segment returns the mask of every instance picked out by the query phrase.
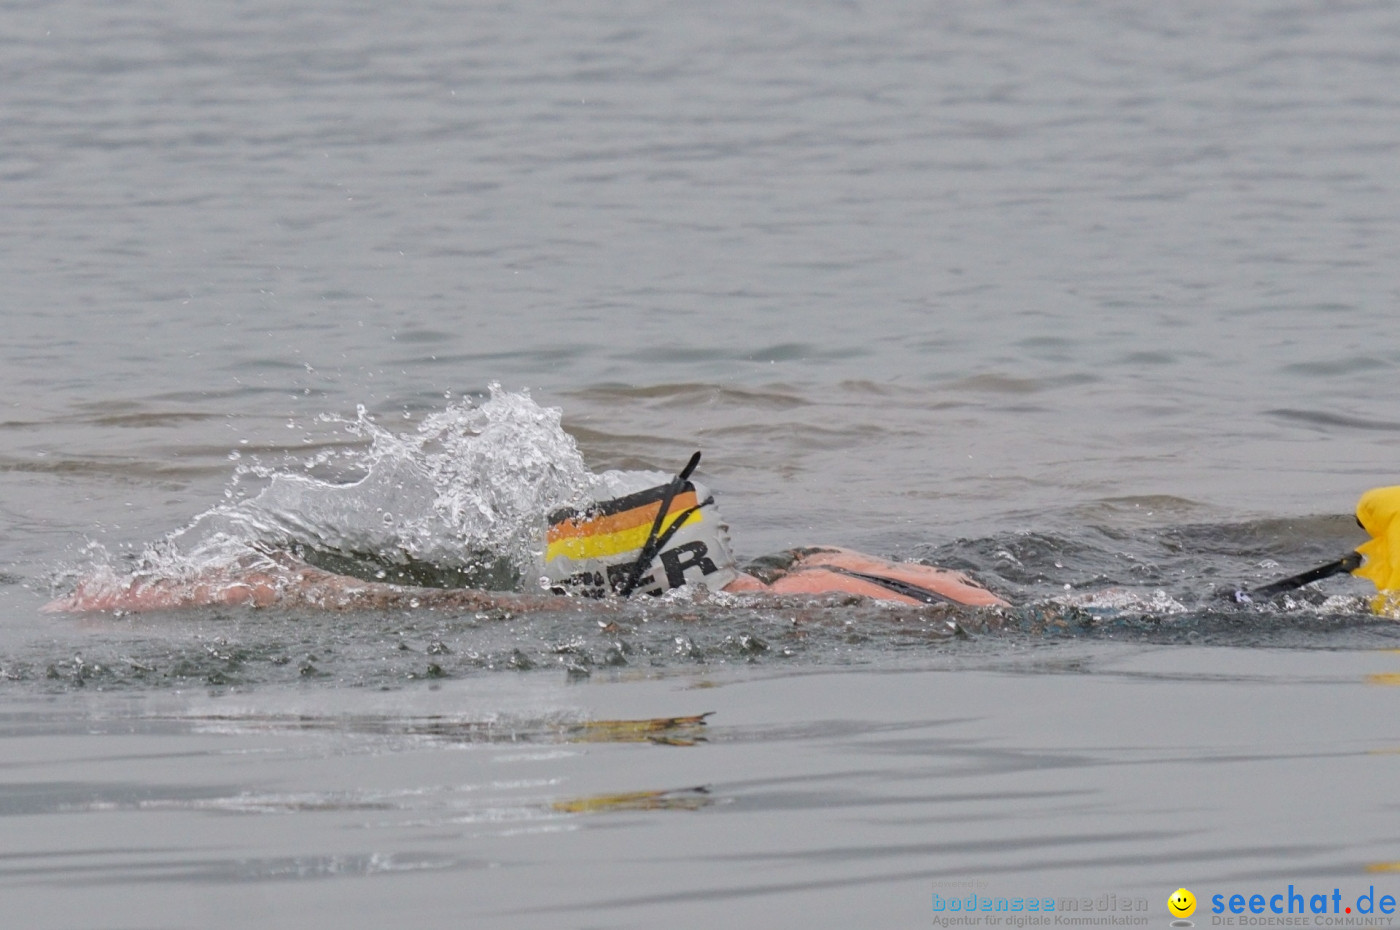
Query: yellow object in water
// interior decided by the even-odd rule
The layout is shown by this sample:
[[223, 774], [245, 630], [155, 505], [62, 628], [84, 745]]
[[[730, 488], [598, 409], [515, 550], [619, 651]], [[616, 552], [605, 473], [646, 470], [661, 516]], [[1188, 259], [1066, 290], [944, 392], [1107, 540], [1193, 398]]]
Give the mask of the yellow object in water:
[[1373, 609], [1378, 613], [1388, 613], [1394, 606], [1395, 597], [1387, 596], [1386, 592], [1400, 592], [1400, 485], [1369, 490], [1361, 497], [1357, 507], [1357, 519], [1372, 538], [1356, 549], [1366, 558], [1364, 564], [1353, 571], [1354, 575], [1370, 579], [1382, 593], [1373, 602]]

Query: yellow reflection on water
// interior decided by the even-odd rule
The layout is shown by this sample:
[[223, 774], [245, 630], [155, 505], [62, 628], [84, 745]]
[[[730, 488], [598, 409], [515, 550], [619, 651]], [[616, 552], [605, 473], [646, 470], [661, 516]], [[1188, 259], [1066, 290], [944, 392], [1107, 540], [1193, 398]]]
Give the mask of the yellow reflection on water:
[[581, 723], [571, 728], [569, 738], [573, 742], [652, 742], [670, 745], [693, 745], [704, 740], [703, 731], [705, 720], [711, 713], [688, 716], [653, 718], [637, 720], [603, 720]]
[[698, 787], [673, 791], [641, 791], [606, 794], [557, 801], [551, 806], [555, 811], [566, 813], [596, 813], [622, 811], [679, 810], [696, 810], [713, 804], [713, 799], [705, 787]]

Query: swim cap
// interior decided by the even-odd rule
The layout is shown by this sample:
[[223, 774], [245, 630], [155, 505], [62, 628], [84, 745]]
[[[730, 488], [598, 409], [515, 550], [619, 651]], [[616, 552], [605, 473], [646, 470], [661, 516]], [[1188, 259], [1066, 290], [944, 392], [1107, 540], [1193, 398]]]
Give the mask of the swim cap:
[[[598, 597], [639, 593], [657, 595], [684, 585], [702, 582], [715, 591], [739, 576], [728, 543], [727, 528], [715, 508], [713, 497], [702, 484], [679, 480], [596, 503], [582, 510], [566, 509], [550, 515], [544, 565], [545, 585], [555, 593]], [[664, 503], [665, 517], [656, 520]]]

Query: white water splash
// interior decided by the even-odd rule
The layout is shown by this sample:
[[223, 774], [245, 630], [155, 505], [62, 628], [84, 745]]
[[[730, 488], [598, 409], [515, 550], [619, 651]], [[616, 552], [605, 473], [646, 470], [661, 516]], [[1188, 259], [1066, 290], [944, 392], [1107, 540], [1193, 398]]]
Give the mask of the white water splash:
[[361, 407], [354, 421], [340, 421], [349, 433], [369, 440], [369, 447], [338, 451], [306, 465], [323, 465], [334, 455], [338, 467], [360, 477], [340, 484], [287, 469], [240, 465], [234, 484], [249, 476], [268, 482], [255, 496], [211, 509], [145, 552], [139, 573], [175, 579], [234, 565], [244, 568], [260, 565], [269, 549], [294, 546], [364, 555], [387, 564], [418, 562], [452, 570], [500, 575], [501, 566], [518, 578], [538, 577], [548, 513], [661, 483], [669, 477], [660, 472], [589, 472], [575, 441], [561, 426], [561, 410], [539, 406], [527, 393], [510, 393], [493, 384], [484, 403], [461, 402], [425, 418], [413, 433], [395, 434], [377, 425]]
[[1127, 611], [1144, 614], [1173, 615], [1188, 612], [1186, 606], [1160, 589], [1147, 593], [1115, 588], [1105, 590], [1068, 595], [1051, 598], [1049, 602], [1069, 606], [1078, 607], [1091, 612], [1098, 611], [1122, 612]]

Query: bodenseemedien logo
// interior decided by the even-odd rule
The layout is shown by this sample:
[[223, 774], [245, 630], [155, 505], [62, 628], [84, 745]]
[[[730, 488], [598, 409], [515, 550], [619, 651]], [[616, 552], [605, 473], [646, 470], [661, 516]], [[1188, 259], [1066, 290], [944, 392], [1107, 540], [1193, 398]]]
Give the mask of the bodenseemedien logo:
[[979, 892], [963, 896], [946, 896], [936, 891], [931, 898], [935, 925], [946, 930], [966, 930], [973, 927], [991, 930], [1038, 930], [1043, 927], [1062, 927], [1080, 930], [1113, 930], [1150, 927], [1152, 908], [1148, 898], [1107, 893], [1094, 896], [1067, 897], [990, 894]]

